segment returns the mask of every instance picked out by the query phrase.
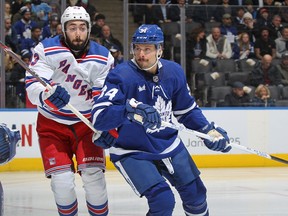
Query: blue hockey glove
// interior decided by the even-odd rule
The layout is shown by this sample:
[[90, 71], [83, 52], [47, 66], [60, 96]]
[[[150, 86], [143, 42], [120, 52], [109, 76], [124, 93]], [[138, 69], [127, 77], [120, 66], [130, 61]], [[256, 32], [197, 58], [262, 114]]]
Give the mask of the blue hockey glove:
[[153, 129], [160, 128], [161, 126], [161, 119], [160, 115], [156, 109], [152, 106], [139, 102], [132, 98], [131, 100], [127, 100], [126, 104], [127, 118], [133, 122], [135, 122], [142, 125], [147, 129]]
[[107, 149], [115, 145], [116, 141], [118, 137], [118, 132], [114, 129], [115, 130], [105, 131], [97, 131], [97, 133], [94, 133], [93, 137], [92, 138], [93, 143], [98, 146], [104, 148], [102, 149]]
[[4, 124], [0, 124], [0, 164], [3, 164], [8, 162], [13, 159], [16, 153], [16, 148], [21, 138], [19, 130], [11, 130]]
[[70, 97], [69, 93], [62, 87], [58, 85], [54, 85], [51, 90], [47, 90], [43, 91], [40, 95], [40, 100], [42, 101], [42, 105], [46, 105], [49, 109], [54, 110], [58, 110], [62, 108], [69, 103]]
[[204, 144], [210, 149], [216, 151], [220, 151], [224, 153], [228, 152], [231, 150], [231, 146], [227, 146], [227, 145], [229, 142], [229, 137], [227, 136], [227, 132], [223, 129], [219, 127], [215, 126], [214, 122], [211, 122], [213, 123], [207, 125], [198, 132], [201, 132], [210, 135], [213, 139], [213, 141], [212, 141], [205, 139], [204, 140]]

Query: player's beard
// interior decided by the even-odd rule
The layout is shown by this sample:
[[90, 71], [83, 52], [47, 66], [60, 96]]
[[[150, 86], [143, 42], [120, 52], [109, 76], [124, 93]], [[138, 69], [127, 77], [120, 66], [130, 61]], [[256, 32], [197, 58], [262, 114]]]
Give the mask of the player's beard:
[[66, 41], [70, 48], [71, 49], [75, 51], [80, 51], [84, 49], [85, 47], [86, 41], [85, 41], [80, 38], [73, 39], [72, 41], [68, 38], [66, 38]]

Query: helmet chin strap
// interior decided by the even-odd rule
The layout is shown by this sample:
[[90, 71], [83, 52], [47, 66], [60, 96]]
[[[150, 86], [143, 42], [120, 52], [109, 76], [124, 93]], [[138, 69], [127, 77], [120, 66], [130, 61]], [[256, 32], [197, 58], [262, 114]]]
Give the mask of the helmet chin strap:
[[156, 59], [155, 63], [151, 66], [147, 68], [141, 68], [136, 61], [135, 58], [134, 52], [133, 51], [133, 56], [134, 56], [132, 60], [132, 61], [139, 69], [143, 70], [148, 71], [158, 64], [159, 61], [161, 57], [162, 51], [161, 49], [157, 49], [156, 58]]

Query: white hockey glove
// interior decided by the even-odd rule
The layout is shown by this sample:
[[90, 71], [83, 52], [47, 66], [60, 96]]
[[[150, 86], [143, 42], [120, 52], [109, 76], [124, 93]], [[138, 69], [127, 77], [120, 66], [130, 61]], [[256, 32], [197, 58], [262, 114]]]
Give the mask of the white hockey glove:
[[13, 159], [16, 154], [16, 148], [21, 138], [19, 130], [11, 130], [4, 124], [0, 124], [0, 164], [4, 164], [8, 162]]
[[68, 104], [70, 99], [70, 96], [66, 89], [62, 87], [59, 85], [54, 85], [51, 90], [46, 90], [40, 93], [40, 101], [42, 102], [42, 106], [46, 105], [49, 109], [54, 110], [58, 110], [62, 108]]
[[133, 122], [135, 122], [142, 125], [147, 129], [153, 129], [160, 128], [161, 126], [161, 119], [160, 115], [156, 109], [152, 106], [138, 102], [133, 98], [129, 100], [127, 100], [126, 104], [127, 118]]
[[107, 149], [115, 145], [116, 141], [118, 137], [118, 132], [114, 129], [115, 130], [105, 131], [97, 131], [97, 133], [94, 133], [92, 139], [92, 140], [95, 145], [100, 147], [104, 149]]
[[198, 131], [209, 135], [214, 139], [211, 141], [207, 139], [204, 139], [204, 144], [210, 149], [216, 151], [220, 151], [224, 153], [228, 152], [231, 150], [231, 146], [227, 146], [227, 145], [229, 142], [229, 137], [227, 136], [227, 132], [223, 129], [219, 127], [215, 126], [214, 122], [211, 122], [213, 123], [207, 125], [203, 128]]

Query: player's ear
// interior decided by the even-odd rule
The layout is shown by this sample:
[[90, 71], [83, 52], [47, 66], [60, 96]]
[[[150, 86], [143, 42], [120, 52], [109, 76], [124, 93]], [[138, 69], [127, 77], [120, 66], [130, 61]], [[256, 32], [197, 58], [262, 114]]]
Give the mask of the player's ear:
[[161, 58], [162, 57], [163, 51], [163, 46], [161, 44], [158, 51], [158, 56], [156, 57]]

